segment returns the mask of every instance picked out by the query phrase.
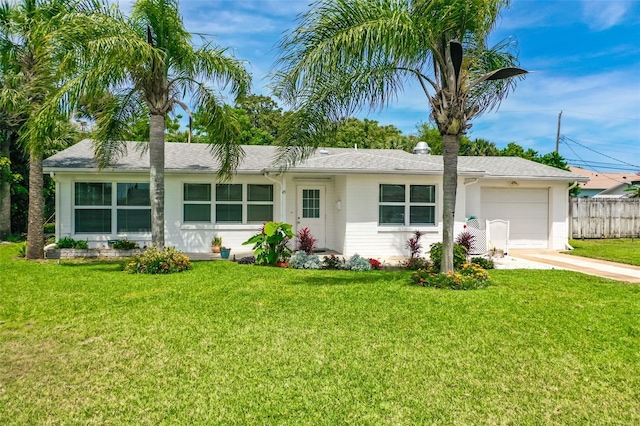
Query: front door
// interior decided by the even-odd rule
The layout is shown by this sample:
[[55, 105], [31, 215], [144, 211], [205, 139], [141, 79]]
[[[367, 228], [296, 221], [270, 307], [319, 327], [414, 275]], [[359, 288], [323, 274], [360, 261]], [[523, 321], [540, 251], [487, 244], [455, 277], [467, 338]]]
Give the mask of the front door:
[[325, 197], [325, 186], [298, 186], [297, 197], [297, 231], [308, 227], [312, 236], [317, 239], [316, 248], [326, 248], [326, 232]]

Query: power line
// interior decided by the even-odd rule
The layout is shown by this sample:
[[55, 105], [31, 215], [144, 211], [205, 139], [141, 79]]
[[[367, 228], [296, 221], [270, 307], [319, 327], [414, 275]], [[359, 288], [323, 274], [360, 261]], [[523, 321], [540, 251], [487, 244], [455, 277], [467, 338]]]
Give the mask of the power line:
[[[569, 141], [597, 154], [626, 165], [633, 167], [633, 168], [640, 169], [640, 166], [620, 160], [608, 155], [595, 150], [580, 143], [574, 140], [563, 135], [561, 138], [569, 148], [570, 146], [565, 141]], [[571, 150], [575, 153], [575, 152], [572, 148]]]

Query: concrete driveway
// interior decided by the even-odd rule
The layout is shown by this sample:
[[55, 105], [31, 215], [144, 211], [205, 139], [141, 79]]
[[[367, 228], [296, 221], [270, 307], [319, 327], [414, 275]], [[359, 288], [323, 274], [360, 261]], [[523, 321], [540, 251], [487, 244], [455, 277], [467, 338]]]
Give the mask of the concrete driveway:
[[[529, 262], [534, 264], [544, 265], [546, 269], [550, 268], [571, 270], [587, 274], [622, 281], [636, 283], [640, 283], [640, 267], [636, 266], [606, 261], [576, 256], [565, 254], [550, 250], [511, 250], [509, 258], [513, 258], [515, 264], [519, 261]], [[497, 263], [508, 265], [508, 261], [503, 260]]]

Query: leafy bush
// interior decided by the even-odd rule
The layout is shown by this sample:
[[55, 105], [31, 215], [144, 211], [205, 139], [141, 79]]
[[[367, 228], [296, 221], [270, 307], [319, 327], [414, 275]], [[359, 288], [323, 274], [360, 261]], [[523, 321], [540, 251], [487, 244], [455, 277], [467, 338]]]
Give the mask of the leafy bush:
[[20, 258], [24, 258], [26, 257], [27, 249], [27, 244], [28, 243], [24, 242], [18, 245], [18, 251], [17, 256]]
[[342, 260], [338, 257], [332, 254], [332, 255], [328, 256], [324, 256], [323, 259], [322, 266], [323, 264], [323, 269], [334, 270], [344, 269], [344, 261]]
[[409, 270], [427, 269], [431, 267], [431, 264], [428, 259], [421, 257], [411, 257], [402, 263], [403, 267]]
[[88, 241], [84, 240], [76, 240], [73, 248], [76, 249], [88, 249]]
[[379, 270], [382, 269], [382, 263], [376, 259], [370, 258], [369, 261], [371, 268], [371, 269], [375, 270]]
[[470, 251], [472, 247], [476, 237], [469, 232], [467, 231], [462, 231], [457, 237], [455, 241], [456, 244], [463, 246], [466, 250], [468, 252]]
[[175, 247], [165, 247], [164, 250], [160, 250], [155, 245], [146, 250], [143, 254], [132, 259], [125, 267], [125, 271], [129, 273], [156, 274], [167, 274], [176, 272], [180, 272], [191, 269], [192, 265], [190, 259], [181, 251], [175, 249]]
[[289, 261], [289, 267], [296, 269], [321, 269], [321, 263], [317, 255], [310, 255], [303, 251], [296, 251], [293, 255]]
[[44, 226], [44, 234], [54, 234], [55, 232], [55, 223], [46, 223]]
[[368, 259], [362, 257], [355, 253], [345, 264], [345, 269], [349, 270], [358, 271], [366, 271], [371, 270], [371, 265]]
[[251, 256], [241, 257], [237, 262], [239, 264], [255, 264], [256, 262], [255, 257]]
[[491, 284], [491, 280], [487, 272], [480, 265], [464, 263], [456, 272], [440, 273], [434, 272], [434, 269], [421, 269], [412, 273], [412, 281], [418, 285], [439, 288], [444, 288], [456, 290], [467, 290], [483, 288]]
[[421, 237], [424, 233], [418, 230], [416, 230], [411, 238], [409, 238], [406, 244], [406, 248], [410, 250], [410, 259], [418, 256], [422, 248], [422, 244], [420, 242]]
[[486, 270], [494, 269], [495, 267], [493, 260], [481, 257], [475, 257], [470, 260], [472, 262], [471, 263], [479, 265], [481, 267]]
[[[438, 242], [431, 245], [430, 252], [430, 258], [433, 268], [434, 269], [439, 271], [441, 266], [442, 256], [442, 243]], [[454, 266], [454, 270], [458, 269], [462, 264], [466, 262], [467, 250], [462, 246], [458, 244], [454, 244], [453, 256]]]
[[243, 245], [250, 244], [254, 244], [253, 248], [256, 259], [256, 263], [260, 265], [276, 266], [280, 263], [286, 263], [291, 254], [291, 250], [287, 245], [290, 239], [296, 236], [292, 231], [292, 225], [282, 222], [267, 222], [263, 227], [262, 231], [243, 243]]
[[132, 241], [125, 239], [116, 241], [112, 244], [112, 248], [115, 249], [126, 250], [130, 250], [139, 248], [138, 244]]
[[316, 247], [317, 239], [314, 238], [307, 227], [305, 227], [299, 231], [297, 238], [298, 238], [297, 246], [296, 251], [304, 251], [308, 255], [313, 254]]
[[85, 240], [77, 240], [77, 241], [70, 237], [64, 237], [60, 239], [56, 242], [58, 249], [88, 249], [88, 242]]
[[57, 247], [61, 249], [75, 248], [74, 247], [75, 243], [76, 243], [74, 239], [70, 237], [62, 237], [64, 238], [59, 239], [57, 243]]

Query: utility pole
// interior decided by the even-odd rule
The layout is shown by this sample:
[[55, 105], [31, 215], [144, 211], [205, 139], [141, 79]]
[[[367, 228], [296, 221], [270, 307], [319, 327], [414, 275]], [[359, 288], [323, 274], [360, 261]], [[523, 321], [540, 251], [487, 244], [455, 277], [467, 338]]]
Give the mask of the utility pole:
[[558, 153], [559, 151], [560, 134], [561, 126], [561, 122], [562, 112], [561, 110], [558, 116], [557, 135], [556, 139], [555, 152]]

